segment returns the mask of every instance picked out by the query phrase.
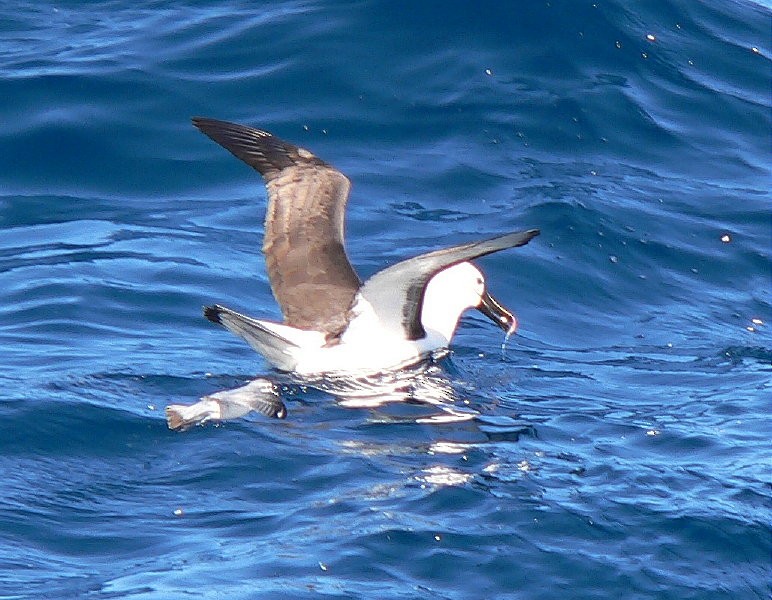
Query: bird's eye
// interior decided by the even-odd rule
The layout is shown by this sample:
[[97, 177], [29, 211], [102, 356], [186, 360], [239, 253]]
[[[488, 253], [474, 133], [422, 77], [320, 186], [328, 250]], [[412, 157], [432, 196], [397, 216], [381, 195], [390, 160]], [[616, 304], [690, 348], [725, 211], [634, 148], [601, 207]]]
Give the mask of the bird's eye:
[[477, 284], [479, 285], [483, 285], [484, 283], [483, 279], [480, 277], [478, 277], [477, 280]]

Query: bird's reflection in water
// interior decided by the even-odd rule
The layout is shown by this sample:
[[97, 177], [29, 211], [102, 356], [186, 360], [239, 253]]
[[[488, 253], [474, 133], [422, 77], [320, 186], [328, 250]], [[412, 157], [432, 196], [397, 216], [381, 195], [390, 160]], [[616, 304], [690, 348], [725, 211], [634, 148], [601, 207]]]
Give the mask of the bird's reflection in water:
[[392, 421], [407, 421], [421, 423], [442, 423], [463, 421], [472, 419], [479, 414], [468, 406], [469, 401], [462, 399], [446, 374], [439, 366], [433, 363], [423, 363], [400, 370], [381, 373], [373, 376], [351, 377], [329, 377], [309, 383], [312, 387], [328, 393], [336, 399], [338, 405], [349, 408], [359, 408], [378, 409], [393, 405], [417, 407], [428, 409], [421, 414], [402, 417], [383, 413], [379, 415], [382, 419]]
[[264, 377], [258, 378], [241, 387], [221, 391], [202, 397], [197, 403], [190, 405], [171, 405], [166, 408], [167, 423], [170, 429], [181, 431], [212, 421], [220, 421], [240, 418], [253, 411], [268, 417], [285, 418], [288, 411], [282, 397], [282, 391], [310, 387], [330, 395], [343, 407], [375, 409], [398, 403], [429, 409], [408, 417], [378, 415], [382, 420], [434, 424], [459, 422], [474, 419], [479, 413], [468, 406], [470, 400], [460, 398], [444, 371], [431, 360], [397, 370], [358, 377], [349, 375], [338, 377], [327, 375], [322, 378], [302, 378], [277, 375], [271, 379]]
[[[205, 396], [193, 405], [172, 405], [166, 408], [168, 424], [171, 429], [183, 431], [196, 425], [239, 418], [253, 412], [275, 418], [286, 418], [287, 409], [283, 399], [295, 400], [313, 395], [311, 389], [319, 391], [342, 407], [365, 410], [366, 416], [355, 425], [358, 435], [332, 441], [336, 451], [354, 455], [383, 458], [400, 464], [401, 482], [371, 490], [373, 494], [406, 493], [413, 485], [425, 489], [460, 486], [493, 478], [520, 479], [532, 469], [520, 454], [501, 453], [495, 448], [515, 442], [523, 435], [535, 437], [534, 427], [513, 416], [482, 414], [470, 406], [471, 402], [456, 378], [451, 378], [443, 368], [433, 361], [400, 370], [371, 376], [310, 379], [278, 374], [255, 379], [240, 387], [221, 391]], [[427, 429], [428, 438], [417, 439], [413, 430], [385, 436], [377, 429], [381, 426], [420, 424], [432, 425], [460, 423], [474, 421], [473, 427], [443, 429], [443, 435], [450, 434], [454, 439], [438, 439]], [[468, 458], [481, 452], [488, 457], [481, 463], [479, 457], [470, 463]]]

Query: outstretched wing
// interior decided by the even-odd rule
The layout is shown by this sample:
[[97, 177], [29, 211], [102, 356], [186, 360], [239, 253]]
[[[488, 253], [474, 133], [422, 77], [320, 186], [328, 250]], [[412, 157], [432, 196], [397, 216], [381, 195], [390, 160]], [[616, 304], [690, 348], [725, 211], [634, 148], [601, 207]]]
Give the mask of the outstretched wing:
[[321, 331], [331, 337], [337, 334], [347, 325], [347, 313], [361, 284], [344, 250], [344, 213], [351, 183], [343, 174], [306, 150], [283, 141], [267, 132], [232, 123], [206, 118], [194, 118], [193, 123], [201, 131], [259, 172], [264, 178], [268, 193], [268, 201], [263, 249], [272, 290], [281, 308], [286, 324], [297, 328]]
[[430, 279], [445, 268], [508, 248], [523, 246], [540, 233], [535, 229], [530, 231], [516, 232], [478, 242], [469, 243], [435, 251], [400, 262], [376, 274], [361, 287], [361, 294], [372, 306], [384, 326], [395, 331], [403, 330], [407, 339], [416, 340], [426, 335], [420, 321], [425, 289]]

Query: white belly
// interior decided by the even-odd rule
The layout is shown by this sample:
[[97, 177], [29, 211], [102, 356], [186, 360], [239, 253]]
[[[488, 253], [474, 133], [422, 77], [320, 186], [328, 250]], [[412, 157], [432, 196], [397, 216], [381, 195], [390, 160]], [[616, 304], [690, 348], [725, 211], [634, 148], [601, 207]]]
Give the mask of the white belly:
[[382, 338], [373, 337], [370, 343], [342, 343], [329, 347], [301, 348], [293, 353], [296, 364], [293, 370], [300, 375], [333, 374], [369, 374], [400, 369], [425, 359], [440, 348], [433, 344], [411, 342], [404, 340], [386, 340]]
[[327, 374], [349, 374], [354, 375], [371, 374], [399, 369], [426, 359], [431, 355], [447, 347], [449, 341], [443, 336], [430, 330], [423, 339], [412, 341], [379, 327], [375, 323], [355, 320], [337, 344], [326, 346], [322, 334], [300, 330], [270, 322], [260, 321], [263, 325], [295, 344], [290, 346], [284, 345], [281, 358], [256, 347], [276, 368], [305, 376]]

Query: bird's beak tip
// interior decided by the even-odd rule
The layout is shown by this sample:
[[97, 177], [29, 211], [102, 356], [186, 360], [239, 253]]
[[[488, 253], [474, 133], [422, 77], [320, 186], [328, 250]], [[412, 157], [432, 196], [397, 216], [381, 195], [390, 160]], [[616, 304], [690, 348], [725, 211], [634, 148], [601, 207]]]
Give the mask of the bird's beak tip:
[[517, 328], [518, 324], [517, 318], [507, 309], [487, 292], [482, 295], [480, 304], [477, 309], [504, 330], [508, 336], [512, 335]]

